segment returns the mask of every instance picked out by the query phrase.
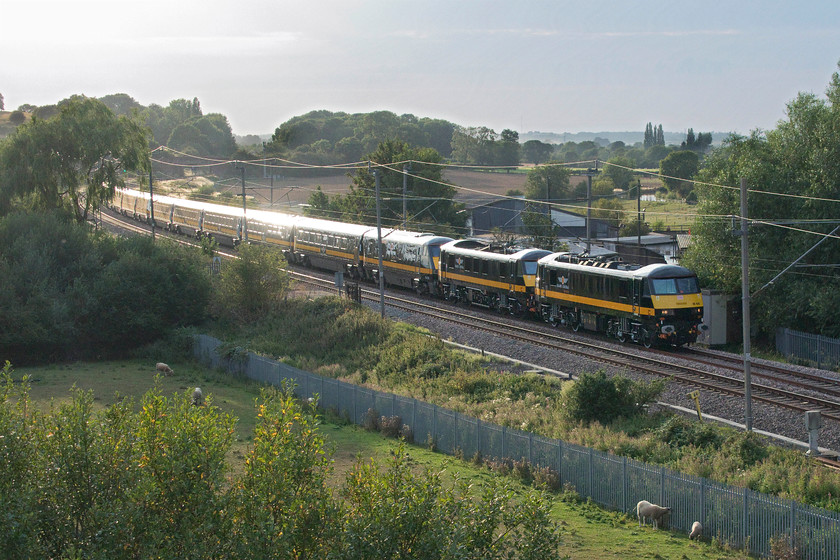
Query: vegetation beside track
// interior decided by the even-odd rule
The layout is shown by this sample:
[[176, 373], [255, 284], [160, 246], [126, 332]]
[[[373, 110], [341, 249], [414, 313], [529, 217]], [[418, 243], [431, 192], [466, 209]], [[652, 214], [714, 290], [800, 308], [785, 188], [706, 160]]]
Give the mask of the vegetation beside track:
[[[632, 408], [616, 413], [611, 402], [598, 407], [585, 418], [569, 413], [587, 402], [602, 402], [593, 396], [627, 383], [623, 393], [634, 387], [625, 380], [598, 380], [598, 372], [592, 372], [592, 391], [577, 394], [553, 377], [505, 369], [480, 357], [453, 351], [423, 329], [383, 320], [369, 309], [332, 297], [314, 299], [290, 299], [281, 311], [263, 321], [215, 331], [215, 335], [228, 342], [228, 349], [244, 347], [309, 371], [389, 392], [421, 399], [480, 419], [660, 465], [691, 474], [833, 510], [840, 511], [840, 474], [824, 468], [798, 451], [774, 446], [759, 436], [663, 413], [639, 414]], [[655, 400], [656, 392], [649, 387], [635, 386], [647, 402]]]

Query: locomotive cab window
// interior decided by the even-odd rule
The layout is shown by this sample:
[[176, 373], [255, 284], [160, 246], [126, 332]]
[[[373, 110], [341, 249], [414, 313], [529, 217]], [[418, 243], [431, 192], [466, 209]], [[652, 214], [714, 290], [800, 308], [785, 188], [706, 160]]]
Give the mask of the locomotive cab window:
[[686, 278], [650, 279], [651, 290], [654, 295], [671, 295], [695, 293], [700, 292], [696, 277], [685, 277]]

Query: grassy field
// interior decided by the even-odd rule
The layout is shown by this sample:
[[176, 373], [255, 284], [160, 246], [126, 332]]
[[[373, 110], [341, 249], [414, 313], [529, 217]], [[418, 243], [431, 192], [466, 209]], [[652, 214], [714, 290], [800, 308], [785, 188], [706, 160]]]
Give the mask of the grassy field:
[[[562, 551], [568, 558], [605, 559], [621, 558], [682, 559], [730, 559], [747, 558], [744, 554], [723, 549], [711, 543], [689, 541], [684, 534], [638, 528], [635, 518], [620, 513], [606, 511], [572, 496], [555, 499], [553, 513], [561, 525]], [[137, 361], [65, 364], [15, 370], [15, 379], [28, 374], [31, 378], [31, 397], [44, 410], [49, 410], [51, 404], [69, 400], [70, 387], [94, 391], [95, 406], [104, 408], [114, 403], [119, 396], [134, 398], [136, 403], [155, 383], [154, 363]], [[170, 363], [176, 374], [158, 380], [165, 396], [176, 392], [190, 392], [199, 385], [213, 404], [239, 418], [236, 441], [229, 457], [233, 477], [239, 472], [243, 456], [247, 452], [255, 424], [254, 401], [259, 392], [259, 385], [238, 380], [193, 364]], [[325, 423], [322, 428], [331, 448], [335, 466], [334, 485], [339, 488], [345, 474], [359, 458], [381, 460], [387, 457], [396, 449], [397, 441], [353, 426]], [[430, 468], [451, 473], [458, 472], [477, 485], [493, 476], [488, 470], [414, 445], [408, 449], [411, 459], [418, 469]]]

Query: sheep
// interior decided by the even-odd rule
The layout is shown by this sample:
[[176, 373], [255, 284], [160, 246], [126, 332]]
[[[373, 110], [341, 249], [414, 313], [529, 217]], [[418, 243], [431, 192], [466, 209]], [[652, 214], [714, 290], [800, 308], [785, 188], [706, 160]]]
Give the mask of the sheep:
[[201, 388], [196, 387], [192, 394], [192, 404], [195, 406], [202, 406], [204, 402], [204, 397]]
[[162, 373], [166, 376], [172, 376], [174, 372], [166, 363], [160, 362], [156, 364], [156, 370], [158, 373]]
[[697, 539], [699, 540], [702, 536], [702, 532], [703, 528], [701, 523], [699, 521], [695, 521], [691, 527], [691, 531], [689, 535], [689, 539]]
[[668, 507], [662, 507], [643, 500], [638, 502], [636, 509], [639, 522], [639, 528], [641, 528], [642, 524], [646, 524], [646, 519], [649, 518], [653, 521], [654, 528], [658, 530], [659, 523], [664, 517], [666, 515], [671, 513], [672, 508]]

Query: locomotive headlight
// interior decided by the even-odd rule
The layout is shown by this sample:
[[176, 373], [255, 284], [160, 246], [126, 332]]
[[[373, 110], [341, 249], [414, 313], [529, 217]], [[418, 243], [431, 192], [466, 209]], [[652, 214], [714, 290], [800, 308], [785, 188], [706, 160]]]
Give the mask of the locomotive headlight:
[[662, 310], [662, 315], [669, 315], [669, 310]]

